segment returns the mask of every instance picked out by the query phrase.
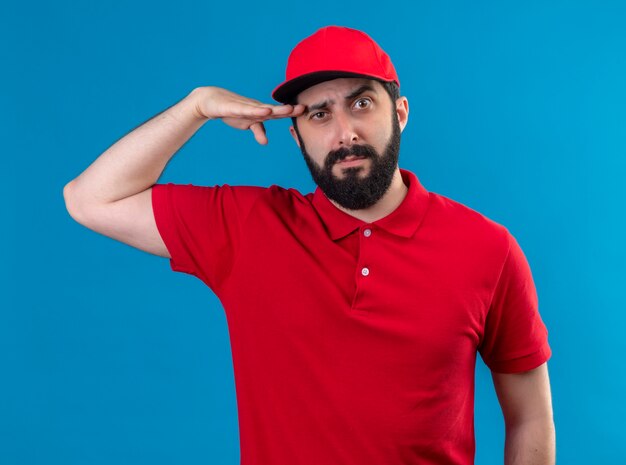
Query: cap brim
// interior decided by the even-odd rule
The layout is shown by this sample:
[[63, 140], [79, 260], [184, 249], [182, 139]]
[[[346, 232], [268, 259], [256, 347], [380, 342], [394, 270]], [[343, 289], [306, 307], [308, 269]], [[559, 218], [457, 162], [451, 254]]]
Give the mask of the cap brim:
[[298, 94], [311, 86], [330, 80], [349, 77], [355, 77], [383, 80], [379, 77], [341, 71], [321, 71], [300, 76], [291, 80], [286, 81], [278, 86], [272, 93], [272, 97], [277, 101], [284, 104], [293, 102]]

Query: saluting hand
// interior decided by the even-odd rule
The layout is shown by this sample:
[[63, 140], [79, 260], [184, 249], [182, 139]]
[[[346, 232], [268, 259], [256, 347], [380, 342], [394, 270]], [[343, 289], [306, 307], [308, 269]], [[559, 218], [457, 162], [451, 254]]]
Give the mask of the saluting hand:
[[207, 119], [220, 119], [231, 127], [244, 130], [250, 129], [258, 143], [264, 145], [268, 143], [265, 128], [263, 123], [267, 120], [300, 116], [303, 112], [305, 107], [301, 104], [295, 105], [278, 105], [268, 104], [236, 94], [223, 88], [208, 86], [194, 90], [196, 101], [195, 106], [197, 117]]

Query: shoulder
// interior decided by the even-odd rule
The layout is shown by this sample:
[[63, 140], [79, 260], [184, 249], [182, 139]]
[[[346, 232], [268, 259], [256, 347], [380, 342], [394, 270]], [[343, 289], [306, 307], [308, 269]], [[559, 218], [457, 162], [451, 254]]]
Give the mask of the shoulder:
[[152, 186], [155, 197], [172, 197], [183, 203], [187, 201], [216, 201], [220, 200], [246, 204], [257, 203], [278, 208], [295, 204], [310, 204], [312, 194], [304, 195], [296, 189], [283, 187], [278, 185], [272, 185], [268, 187], [248, 185], [239, 185], [223, 184], [213, 185], [179, 184], [170, 182], [168, 183], [156, 184]]
[[297, 188], [285, 187], [277, 185], [272, 185], [264, 189], [264, 190], [259, 203], [273, 210], [287, 212], [294, 210], [308, 209], [312, 207], [312, 198], [313, 194], [303, 194]]
[[497, 249], [503, 256], [507, 254], [513, 238], [507, 227], [473, 208], [443, 195], [433, 192], [429, 192], [430, 201], [428, 218], [442, 234], [464, 245], [492, 250]]
[[160, 191], [185, 196], [202, 196], [223, 194], [226, 193], [244, 196], [258, 196], [264, 193], [268, 188], [257, 186], [220, 184], [211, 186], [205, 185], [200, 185], [189, 183], [185, 184], [169, 182], [167, 183], [154, 184], [152, 187], [153, 191]]
[[295, 188], [279, 186], [274, 184], [266, 188], [267, 197], [276, 201], [306, 201], [308, 197], [313, 194], [302, 194], [299, 190]]
[[441, 219], [454, 225], [461, 224], [467, 228], [476, 228], [495, 235], [504, 235], [508, 234], [507, 228], [484, 214], [460, 202], [443, 195], [433, 192], [429, 192], [430, 200], [430, 208], [431, 212]]

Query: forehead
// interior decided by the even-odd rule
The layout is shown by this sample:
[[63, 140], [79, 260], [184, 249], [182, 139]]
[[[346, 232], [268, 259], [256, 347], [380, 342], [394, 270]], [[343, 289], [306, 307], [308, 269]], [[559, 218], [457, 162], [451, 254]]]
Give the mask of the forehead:
[[384, 92], [383, 86], [376, 80], [364, 78], [338, 78], [320, 83], [310, 87], [298, 94], [298, 103], [307, 105], [318, 101], [333, 98], [342, 98], [363, 85], [368, 85], [372, 87], [375, 92]]

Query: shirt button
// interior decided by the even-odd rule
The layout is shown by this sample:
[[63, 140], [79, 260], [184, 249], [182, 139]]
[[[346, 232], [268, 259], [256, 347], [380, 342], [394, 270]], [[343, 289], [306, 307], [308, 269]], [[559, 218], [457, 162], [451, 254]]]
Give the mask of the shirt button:
[[364, 236], [366, 237], [370, 237], [372, 233], [371, 229], [365, 229], [363, 232]]
[[363, 276], [368, 276], [369, 274], [369, 269], [367, 267], [363, 267], [365, 268], [362, 268], [361, 272]]

